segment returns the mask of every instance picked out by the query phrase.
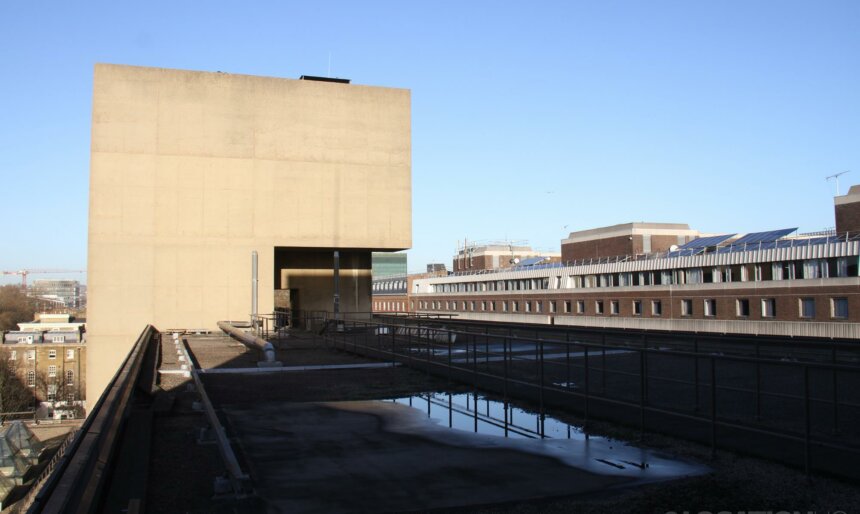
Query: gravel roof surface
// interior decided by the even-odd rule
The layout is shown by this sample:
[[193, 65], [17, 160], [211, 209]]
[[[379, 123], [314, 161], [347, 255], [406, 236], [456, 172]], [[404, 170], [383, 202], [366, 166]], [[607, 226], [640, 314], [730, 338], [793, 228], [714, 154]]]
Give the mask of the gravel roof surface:
[[[747, 512], [752, 511], [855, 512], [860, 504], [860, 486], [825, 477], [806, 477], [802, 471], [757, 459], [720, 451], [712, 461], [709, 447], [656, 434], [647, 434], [641, 445], [707, 464], [713, 468], [712, 474], [583, 497], [565, 497], [445, 510], [479, 512], [566, 512], [587, 513], [610, 512]], [[198, 395], [187, 387], [190, 379], [177, 374], [161, 374], [162, 400], [167, 406], [155, 422], [147, 510], [154, 512], [256, 512], [262, 507], [254, 498], [238, 501], [212, 499], [212, 480], [224, 471], [215, 446], [195, 444], [200, 428], [205, 425], [202, 415], [191, 407]], [[275, 401], [309, 402], [391, 398], [426, 391], [465, 391], [471, 388], [401, 366], [396, 368], [335, 370], [299, 372], [203, 375], [204, 385], [217, 409]], [[220, 336], [188, 336], [192, 358], [206, 368], [255, 368], [258, 357], [256, 352], [228, 338]], [[286, 366], [309, 364], [351, 364], [371, 362], [367, 359], [328, 349], [317, 338], [305, 333], [296, 333], [278, 351], [278, 359]], [[638, 430], [591, 420], [589, 427], [591, 433], [632, 441], [638, 440]], [[573, 414], [555, 411], [548, 414], [567, 422], [576, 423], [581, 420]], [[164, 355], [176, 353], [172, 342], [164, 338]]]

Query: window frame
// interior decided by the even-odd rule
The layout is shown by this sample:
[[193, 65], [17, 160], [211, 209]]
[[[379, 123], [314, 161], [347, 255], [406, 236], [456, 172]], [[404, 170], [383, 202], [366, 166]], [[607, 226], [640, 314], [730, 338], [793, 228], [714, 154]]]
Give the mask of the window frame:
[[[798, 314], [800, 319], [815, 319], [816, 309], [815, 298], [811, 297], [799, 297], [798, 300], [798, 305], [799, 309]], [[805, 307], [811, 307], [811, 312], [807, 313]]]

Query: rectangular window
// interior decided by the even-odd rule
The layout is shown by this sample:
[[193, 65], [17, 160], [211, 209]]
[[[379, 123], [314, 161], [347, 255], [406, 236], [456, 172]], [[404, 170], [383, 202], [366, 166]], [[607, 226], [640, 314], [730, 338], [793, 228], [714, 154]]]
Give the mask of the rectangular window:
[[815, 318], [815, 302], [814, 298], [800, 298], [799, 301], [799, 314], [801, 318]]
[[487, 303], [486, 301], [482, 301], [481, 304], [481, 311], [486, 311], [487, 309]]
[[57, 366], [55, 365], [50, 365], [52, 366], [48, 366], [48, 377], [56, 377], [57, 375]]
[[693, 300], [689, 299], [681, 299], [681, 316], [693, 316]]
[[525, 312], [530, 313], [531, 311], [531, 301], [526, 301], [525, 303], [524, 301]]
[[518, 312], [518, 310], [519, 306], [518, 301], [512, 301], [511, 304], [511, 308], [512, 312]]
[[9, 356], [9, 360], [17, 360], [17, 351], [15, 350], [11, 350]]
[[831, 298], [831, 317], [835, 319], [848, 319], [848, 302], [847, 298]]
[[596, 301], [595, 302], [595, 313], [601, 316], [604, 312], [604, 307], [603, 302], [602, 300], [598, 300]]
[[736, 315], [739, 317], [748, 317], [750, 314], [750, 307], [748, 299], [736, 299]]
[[49, 384], [47, 388], [47, 401], [56, 401], [57, 386], [56, 384]]
[[556, 301], [555, 302], [554, 300], [549, 302], [549, 309], [550, 313], [555, 313], [557, 308]]
[[771, 318], [775, 317], [775, 299], [772, 298], [768, 299], [766, 298], [761, 300], [762, 318]]
[[570, 313], [571, 311], [571, 301], [567, 300], [568, 301], [564, 301], [563, 307], [564, 309], [564, 313]]
[[495, 311], [495, 305], [496, 305], [495, 301], [491, 301], [489, 302], [490, 312]]
[[642, 314], [642, 302], [639, 300], [634, 300], [632, 303], [632, 312], [634, 316], [641, 316]]
[[576, 303], [576, 313], [579, 314], [583, 314], [585, 311], [585, 301], [583, 300], [577, 300]]
[[52, 336], [52, 342], [55, 343], [64, 343], [65, 341], [65, 336], [61, 335], [54, 335], [56, 336]]
[[654, 300], [650, 303], [652, 303], [652, 315], [655, 316], [661, 316], [662, 314], [662, 304], [660, 300]]
[[35, 360], [36, 356], [36, 354], [35, 350], [28, 350], [27, 353], [27, 360]]
[[475, 301], [470, 301], [470, 309], [471, 311], [475, 311]]
[[503, 312], [507, 312], [508, 310], [508, 305], [507, 301], [502, 301], [502, 310]]
[[27, 372], [27, 383], [29, 387], [34, 387], [35, 385], [35, 371], [31, 370]]
[[540, 301], [535, 301], [535, 311], [536, 313], [540, 313], [542, 310], [542, 302]]
[[610, 301], [610, 314], [613, 315], [618, 315], [619, 313], [619, 304], [618, 300], [614, 300]]
[[51, 359], [56, 359], [56, 350], [49, 350], [48, 353], [48, 358]]
[[703, 303], [704, 316], [709, 317], [716, 317], [716, 299], [705, 299]]
[[67, 370], [66, 373], [66, 384], [69, 385], [73, 385], [74, 383], [74, 372], [71, 370]]

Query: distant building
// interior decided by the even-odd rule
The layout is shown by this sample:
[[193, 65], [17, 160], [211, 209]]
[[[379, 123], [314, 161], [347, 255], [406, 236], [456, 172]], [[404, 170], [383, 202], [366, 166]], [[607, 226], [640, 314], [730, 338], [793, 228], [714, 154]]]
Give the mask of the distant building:
[[408, 310], [407, 299], [407, 274], [403, 273], [398, 275], [390, 275], [373, 278], [372, 293], [372, 310], [374, 313], [387, 312], [405, 312]]
[[488, 243], [469, 243], [458, 249], [458, 253], [453, 258], [453, 272], [476, 270], [488, 270], [506, 268], [516, 266], [524, 261], [537, 259], [535, 262], [559, 262], [561, 257], [560, 252], [546, 252], [533, 250], [530, 246], [518, 244], [511, 242], [492, 242]]
[[432, 263], [427, 265], [426, 269], [427, 273], [446, 273], [447, 271], [446, 265], [443, 263]]
[[20, 331], [11, 331], [3, 334], [0, 358], [6, 359], [13, 366], [22, 382], [33, 390], [34, 404], [42, 404], [49, 410], [57, 409], [72, 410], [77, 406], [82, 410], [86, 408], [86, 346], [84, 338], [83, 322], [76, 322], [65, 315], [66, 322], [61, 321], [50, 315], [41, 315], [44, 322], [19, 323]]
[[445, 276], [414, 278], [408, 285], [408, 306], [417, 314], [454, 316], [461, 319], [631, 329], [860, 339], [860, 187], [854, 186], [848, 195], [835, 198], [836, 231], [796, 235], [796, 228], [745, 234], [700, 235], [682, 224], [631, 223], [571, 233], [562, 243], [563, 262], [508, 265], [474, 272], [495, 265], [493, 253], [476, 248], [474, 263], [468, 250], [460, 253], [461, 271]]
[[698, 237], [700, 232], [690, 229], [688, 224], [638, 222], [622, 224], [600, 228], [573, 232], [561, 242], [561, 262], [570, 262], [587, 259], [625, 255], [637, 255], [668, 251], [673, 246], [681, 246]]
[[405, 275], [407, 272], [407, 254], [403, 252], [390, 253], [388, 252], [372, 252], [372, 273], [373, 277], [381, 277], [399, 275]]
[[53, 300], [57, 302], [67, 309], [77, 310], [86, 306], [86, 286], [81, 285], [77, 280], [50, 280], [46, 279], [33, 281], [28, 288], [28, 294], [39, 299], [49, 300]]

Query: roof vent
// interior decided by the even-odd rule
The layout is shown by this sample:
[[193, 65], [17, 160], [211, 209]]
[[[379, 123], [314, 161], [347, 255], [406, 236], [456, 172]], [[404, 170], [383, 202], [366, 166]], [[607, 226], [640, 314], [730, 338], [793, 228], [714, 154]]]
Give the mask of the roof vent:
[[350, 84], [350, 79], [335, 78], [305, 75], [300, 76], [300, 80], [304, 80], [317, 81], [339, 83], [346, 84]]

